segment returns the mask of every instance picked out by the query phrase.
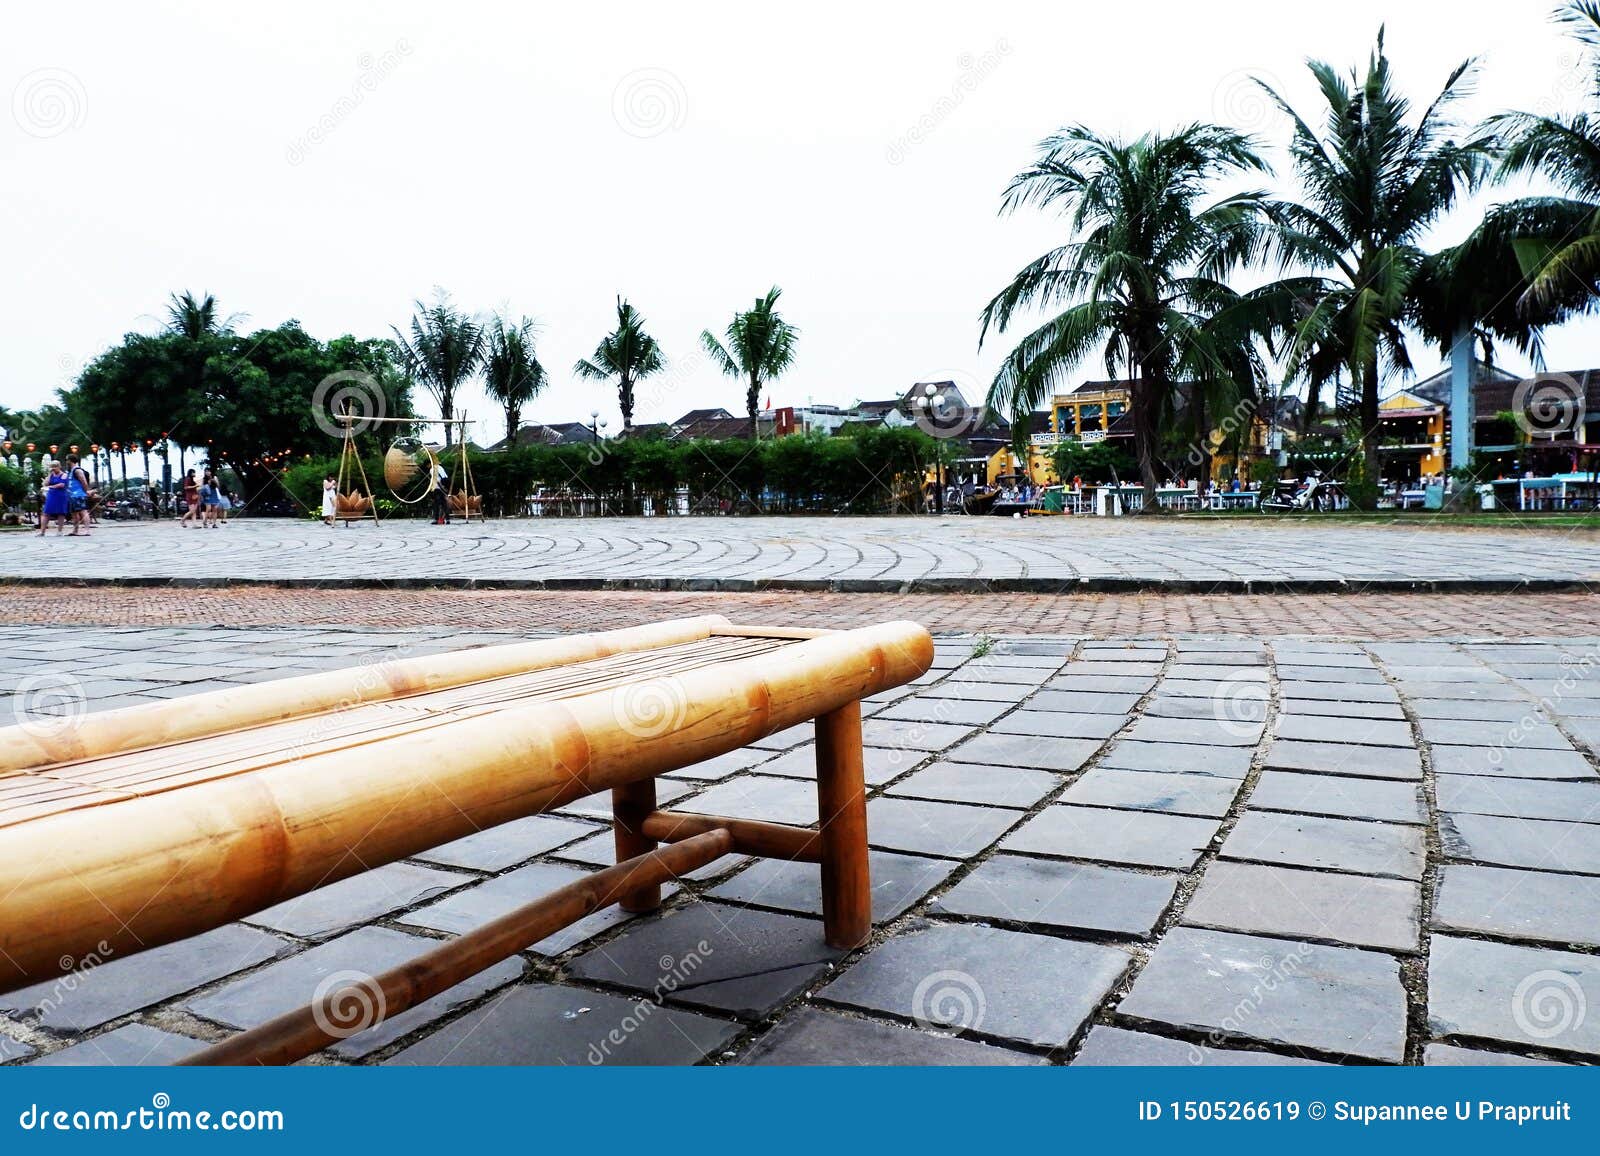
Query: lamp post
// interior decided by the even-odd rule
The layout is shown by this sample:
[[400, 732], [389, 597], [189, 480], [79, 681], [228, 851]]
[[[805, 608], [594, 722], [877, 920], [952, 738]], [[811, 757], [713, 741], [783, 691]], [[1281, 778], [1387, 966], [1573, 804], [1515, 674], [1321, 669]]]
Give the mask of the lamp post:
[[[940, 515], [944, 513], [943, 492], [944, 494], [942, 451], [942, 439], [935, 436], [936, 469], [935, 486], [935, 502], [936, 514]], [[925, 414], [930, 415], [943, 407], [946, 399], [941, 392], [916, 398], [915, 404]]]

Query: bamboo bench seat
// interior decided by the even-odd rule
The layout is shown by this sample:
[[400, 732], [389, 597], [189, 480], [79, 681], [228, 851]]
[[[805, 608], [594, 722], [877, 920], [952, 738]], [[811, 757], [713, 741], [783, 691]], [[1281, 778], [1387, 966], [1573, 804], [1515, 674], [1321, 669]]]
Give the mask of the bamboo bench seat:
[[[921, 675], [932, 663], [931, 639], [920, 626], [902, 622], [838, 633], [739, 627], [710, 616], [635, 628], [410, 658], [233, 688], [46, 725], [38, 722], [0, 729], [0, 991], [57, 975], [59, 958], [109, 949], [115, 957], [200, 933], [349, 876], [490, 827], [611, 789], [618, 863], [374, 980], [389, 1017], [606, 905], [647, 911], [659, 903], [661, 883], [731, 852], [818, 861], [822, 870], [825, 938], [834, 946], [855, 947], [871, 932], [859, 701]], [[654, 779], [812, 718], [817, 721], [818, 829], [656, 810]], [[197, 1062], [288, 1062], [336, 1040], [319, 1006], [297, 1011], [200, 1054]]]

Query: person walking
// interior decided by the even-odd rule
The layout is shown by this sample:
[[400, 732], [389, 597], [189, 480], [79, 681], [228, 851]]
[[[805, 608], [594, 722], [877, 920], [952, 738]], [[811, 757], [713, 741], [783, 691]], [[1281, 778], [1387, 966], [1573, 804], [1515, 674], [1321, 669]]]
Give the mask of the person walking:
[[433, 491], [433, 504], [434, 525], [449, 525], [449, 518], [447, 495], [449, 480], [449, 476], [442, 464], [436, 464], [435, 485]]
[[67, 461], [67, 472], [69, 515], [73, 528], [69, 536], [90, 536], [88, 505], [93, 493], [92, 480], [76, 454], [69, 454]]
[[325, 478], [322, 499], [322, 518], [325, 525], [333, 526], [336, 512], [337, 482], [336, 476], [330, 472]]
[[56, 519], [58, 536], [63, 532], [70, 510], [70, 501], [68, 493], [68, 480], [59, 462], [53, 462], [44, 483], [44, 498], [40, 520], [40, 535], [44, 536], [52, 519]]
[[199, 493], [199, 485], [196, 479], [195, 470], [191, 468], [186, 473], [181, 482], [182, 500], [186, 509], [180, 521], [180, 527], [186, 527], [192, 518], [199, 525], [201, 515]]
[[203, 474], [199, 490], [201, 509], [201, 525], [211, 528], [217, 528], [220, 509], [216, 477], [209, 469]]

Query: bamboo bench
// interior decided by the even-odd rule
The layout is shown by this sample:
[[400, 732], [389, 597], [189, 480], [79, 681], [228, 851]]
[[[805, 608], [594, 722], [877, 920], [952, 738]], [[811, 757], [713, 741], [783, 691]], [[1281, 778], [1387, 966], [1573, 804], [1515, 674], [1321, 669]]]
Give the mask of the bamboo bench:
[[[855, 948], [869, 936], [871, 922], [859, 700], [918, 677], [932, 664], [932, 641], [922, 627], [904, 621], [840, 632], [745, 628], [709, 615], [637, 628], [430, 655], [240, 687], [80, 718], [56, 727], [34, 723], [0, 729], [0, 992], [61, 974], [58, 960], [94, 949], [113, 958], [204, 932], [327, 884], [507, 821], [555, 809], [604, 789], [612, 792], [617, 863], [376, 977], [365, 996], [390, 1018], [611, 903], [641, 913], [659, 905], [661, 884], [731, 853], [819, 863], [825, 940], [833, 947]], [[817, 830], [757, 821], [659, 810], [654, 779], [815, 718], [819, 819]], [[201, 1052], [189, 1063], [289, 1063], [338, 1040], [336, 1006], [348, 988]]]

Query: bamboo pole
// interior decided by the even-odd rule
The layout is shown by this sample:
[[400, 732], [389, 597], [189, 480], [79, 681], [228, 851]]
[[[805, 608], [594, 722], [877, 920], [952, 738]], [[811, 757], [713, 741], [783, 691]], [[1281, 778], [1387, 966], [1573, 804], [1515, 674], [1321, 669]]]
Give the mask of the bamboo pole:
[[650, 650], [703, 639], [729, 623], [720, 616], [703, 616], [607, 632], [578, 635], [404, 659], [243, 686], [177, 700], [91, 714], [62, 726], [17, 725], [0, 729], [0, 774], [164, 745], [283, 720], [449, 688], [483, 680], [599, 659], [620, 653]]
[[830, 946], [849, 949], [862, 945], [871, 934], [871, 893], [860, 706], [856, 700], [816, 718], [819, 808], [821, 816], [821, 886], [825, 939]]
[[[194, 935], [348, 876], [513, 819], [547, 811], [588, 795], [699, 762], [917, 677], [932, 664], [932, 640], [922, 626], [902, 621], [801, 641], [754, 656], [563, 700], [533, 700], [356, 748], [331, 751], [172, 791], [50, 815], [8, 828], [0, 836], [0, 990], [56, 974], [61, 954], [104, 940], [112, 953], [124, 954]], [[668, 722], [632, 717], [641, 686], [673, 709]]]
[[712, 862], [732, 850], [732, 838], [727, 831], [711, 831], [656, 852], [618, 863], [529, 903], [408, 962], [361, 983], [330, 992], [318, 1003], [297, 1009], [178, 1062], [187, 1066], [290, 1064], [354, 1033], [338, 1031], [349, 1007], [357, 1008], [360, 1030], [366, 1030], [421, 1003], [619, 899], [640, 886], [655, 886]]
[[650, 837], [662, 843], [672, 843], [688, 839], [713, 830], [727, 830], [733, 837], [733, 852], [740, 854], [814, 863], [821, 861], [821, 845], [819, 832], [787, 825], [721, 816], [657, 810], [642, 822], [642, 831]]

